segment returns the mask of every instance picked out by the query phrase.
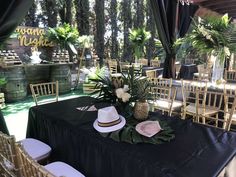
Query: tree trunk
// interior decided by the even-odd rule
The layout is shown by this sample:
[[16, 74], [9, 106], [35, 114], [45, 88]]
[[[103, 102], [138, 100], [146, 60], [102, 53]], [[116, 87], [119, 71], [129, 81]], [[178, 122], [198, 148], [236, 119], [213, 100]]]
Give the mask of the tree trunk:
[[97, 53], [98, 56], [100, 61], [100, 66], [104, 65], [103, 64], [104, 54], [104, 38], [105, 30], [104, 9], [104, 0], [96, 0], [95, 3], [96, 22], [96, 31], [95, 42], [95, 46]]
[[67, 23], [71, 24], [72, 22], [72, 9], [73, 5], [72, 0], [66, 0], [63, 5], [59, 10], [59, 15], [61, 19], [62, 24], [63, 23]]
[[148, 41], [146, 47], [146, 58], [148, 59], [149, 63], [151, 62], [149, 61], [155, 57], [155, 40], [154, 40], [156, 33], [155, 23], [152, 12], [151, 10], [152, 10], [150, 5], [150, 1], [147, 1], [146, 11], [147, 25], [146, 24], [147, 28], [148, 29], [146, 30], [151, 32], [151, 37]]
[[65, 22], [71, 24], [72, 24], [72, 11], [73, 5], [72, 0], [66, 0], [66, 7]]
[[74, 2], [76, 10], [76, 17], [77, 27], [80, 34], [81, 35], [89, 35], [89, 1], [87, 0], [75, 0]]
[[27, 26], [38, 27], [38, 19], [36, 15], [36, 10], [37, 6], [35, 2], [34, 2], [30, 9], [29, 10], [25, 18], [25, 25]]
[[134, 0], [135, 13], [134, 16], [134, 28], [139, 28], [143, 27], [144, 23], [144, 0]]
[[118, 40], [117, 42], [118, 33], [117, 16], [117, 0], [111, 0], [110, 6], [110, 10], [111, 26], [111, 33], [112, 31], [111, 36], [111, 58], [113, 59], [117, 59], [118, 57]]
[[129, 40], [129, 29], [132, 28], [132, 24], [131, 7], [131, 0], [123, 0], [122, 5], [122, 11], [123, 27], [124, 38], [123, 51], [123, 57], [121, 57], [125, 60], [129, 60], [128, 61], [132, 62], [132, 49], [131, 44]]
[[49, 0], [44, 0], [46, 1], [42, 1], [41, 4], [43, 10], [43, 14], [46, 16], [46, 20], [45, 22], [46, 26], [51, 27], [56, 27], [57, 23], [57, 18], [58, 12], [56, 8], [55, 9], [56, 4], [53, 1]]

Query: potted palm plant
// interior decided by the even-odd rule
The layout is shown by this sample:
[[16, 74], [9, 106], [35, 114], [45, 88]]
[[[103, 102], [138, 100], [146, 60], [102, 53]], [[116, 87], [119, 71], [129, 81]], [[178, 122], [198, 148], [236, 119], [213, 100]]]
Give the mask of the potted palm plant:
[[138, 59], [139, 59], [143, 56], [144, 50], [144, 46], [145, 44], [151, 36], [151, 33], [145, 30], [145, 28], [136, 28], [138, 29], [133, 29], [129, 31], [129, 39], [132, 45], [134, 53], [135, 58], [135, 62], [136, 64]]
[[77, 54], [77, 52], [74, 46], [76, 43], [79, 36], [79, 34], [78, 30], [70, 25], [70, 24], [65, 23], [60, 26], [53, 28], [49, 28], [47, 31], [46, 36], [50, 42], [51, 40], [55, 45], [59, 45], [60, 49], [69, 49], [75, 54]]
[[194, 19], [193, 29], [192, 32], [188, 35], [186, 39], [191, 42], [193, 47], [200, 53], [204, 54], [208, 54], [212, 59], [214, 63], [213, 62], [213, 67], [212, 80], [214, 83], [218, 82], [223, 79], [223, 75], [225, 58], [229, 57], [231, 53], [231, 52], [235, 51], [235, 48], [231, 42], [230, 39], [232, 35], [231, 34], [233, 30], [234, 26], [230, 23], [230, 19], [226, 13], [225, 15], [220, 18], [218, 17], [209, 17], [205, 19], [201, 19], [200, 17], [197, 23]]

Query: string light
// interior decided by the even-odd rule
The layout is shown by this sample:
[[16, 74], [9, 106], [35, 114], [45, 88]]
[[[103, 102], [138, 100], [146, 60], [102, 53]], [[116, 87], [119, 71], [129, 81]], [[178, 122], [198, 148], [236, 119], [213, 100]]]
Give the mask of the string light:
[[189, 5], [191, 5], [189, 4], [194, 2], [191, 0], [179, 0], [179, 1], [182, 5], [186, 5], [184, 4]]

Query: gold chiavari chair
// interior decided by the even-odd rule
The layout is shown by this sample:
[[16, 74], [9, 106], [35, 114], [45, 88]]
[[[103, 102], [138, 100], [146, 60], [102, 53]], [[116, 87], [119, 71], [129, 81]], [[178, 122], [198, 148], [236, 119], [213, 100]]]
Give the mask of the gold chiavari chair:
[[[200, 104], [204, 102], [206, 98], [207, 84], [206, 82], [196, 82], [192, 81], [184, 82], [182, 79], [182, 91], [183, 103], [182, 118], [185, 119], [187, 114], [193, 117], [193, 119], [197, 119], [197, 112], [198, 110], [196, 106], [197, 102]], [[197, 96], [196, 94], [197, 90], [203, 91], [203, 95], [198, 95], [198, 99], [197, 101]]]
[[116, 60], [108, 60], [108, 66], [110, 73], [110, 74], [114, 74], [118, 72], [118, 65]]
[[44, 103], [56, 102], [58, 101], [59, 91], [58, 81], [56, 81], [54, 82], [41, 83], [35, 84], [30, 84], [31, 93], [36, 105]]
[[150, 86], [150, 94], [152, 98], [152, 101], [149, 101], [150, 104], [153, 109], [152, 111], [156, 110], [160, 110], [163, 112], [161, 113], [167, 112], [169, 116], [171, 116], [173, 112], [179, 109], [183, 106], [183, 103], [180, 101], [175, 100], [176, 94], [176, 88], [174, 87], [172, 87], [172, 79], [155, 78], [150, 81], [151, 88]]
[[47, 166], [42, 166], [35, 161], [31, 158], [20, 144], [15, 144], [16, 148], [17, 158], [17, 163], [19, 164], [20, 168], [20, 172], [21, 176], [27, 177], [31, 177], [35, 176], [40, 177], [55, 177], [59, 176], [76, 177], [84, 177], [84, 175], [79, 172], [72, 167], [65, 163], [61, 162], [55, 162], [45, 165]]
[[235, 108], [236, 96], [236, 85], [226, 84], [224, 84], [224, 101], [225, 105], [224, 109], [225, 107], [224, 113], [225, 111], [224, 118], [225, 119], [229, 121], [229, 124], [227, 128], [228, 130], [232, 128], [231, 127], [232, 125], [236, 125], [236, 112]]
[[143, 66], [148, 66], [148, 59], [143, 58], [139, 60], [140, 64]]
[[[19, 166], [17, 162], [16, 155], [17, 154], [15, 148], [15, 137], [13, 136], [9, 136], [1, 132], [0, 133], [0, 153], [4, 159], [4, 163], [5, 167], [6, 168], [14, 173], [18, 176], [19, 176]], [[51, 150], [51, 148], [46, 144], [38, 140], [30, 138], [27, 138], [20, 141], [20, 142], [24, 148], [24, 149], [35, 161], [39, 161], [39, 162], [43, 161], [49, 157]]]
[[224, 75], [224, 79], [228, 82], [236, 82], [236, 70], [225, 70]]
[[151, 78], [153, 79], [149, 79], [150, 85], [153, 86], [159, 86], [168, 87], [172, 87], [172, 84], [173, 80], [172, 79], [162, 78]]
[[199, 65], [197, 66], [198, 70], [198, 73], [194, 73], [194, 80], [203, 81], [209, 81], [211, 77], [211, 70], [206, 68], [205, 68], [204, 64]]
[[1, 176], [7, 176], [12, 173], [13, 174], [19, 176], [19, 175], [18, 171], [19, 167], [17, 163], [16, 155], [15, 144], [15, 138], [14, 136], [10, 136], [3, 134], [5, 133], [0, 132], [0, 161], [2, 170], [1, 171]]
[[[196, 122], [210, 126], [212, 126], [223, 129], [226, 129], [228, 123], [226, 119], [224, 119], [224, 113], [225, 110], [223, 105], [224, 101], [224, 94], [223, 92], [211, 91], [198, 90], [196, 91], [197, 97], [197, 101], [196, 108], [197, 106], [196, 112], [197, 116]], [[200, 100], [200, 96], [206, 94], [206, 99], [202, 101]], [[220, 113], [223, 116], [221, 117], [220, 118]]]
[[152, 79], [156, 78], [156, 70], [146, 70], [146, 75], [148, 79]]
[[158, 60], [151, 60], [150, 65], [154, 67], [160, 67], [160, 61]]
[[3, 177], [16, 177], [16, 174], [12, 171], [14, 170], [9, 169], [6, 165], [6, 160], [4, 156], [0, 153], [0, 176]]

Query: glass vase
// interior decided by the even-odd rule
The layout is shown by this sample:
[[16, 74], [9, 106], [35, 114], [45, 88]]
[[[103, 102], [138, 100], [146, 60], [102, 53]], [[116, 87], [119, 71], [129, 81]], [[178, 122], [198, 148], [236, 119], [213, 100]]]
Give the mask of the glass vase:
[[213, 62], [212, 80], [212, 83], [215, 84], [219, 83], [223, 80], [224, 72], [224, 61], [221, 61], [217, 56], [213, 56], [212, 54], [211, 58]]

